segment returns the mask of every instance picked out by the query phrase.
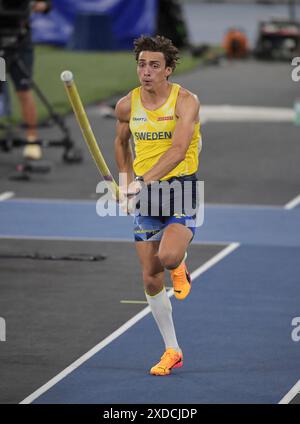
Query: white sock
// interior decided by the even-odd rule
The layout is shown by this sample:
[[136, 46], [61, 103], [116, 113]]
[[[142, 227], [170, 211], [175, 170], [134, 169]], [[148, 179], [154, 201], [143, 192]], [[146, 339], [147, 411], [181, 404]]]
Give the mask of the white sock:
[[146, 297], [151, 310], [159, 329], [164, 341], [166, 349], [171, 347], [177, 351], [182, 352], [178, 345], [172, 315], [172, 306], [170, 300], [164, 287], [157, 295], [151, 296], [145, 292]]

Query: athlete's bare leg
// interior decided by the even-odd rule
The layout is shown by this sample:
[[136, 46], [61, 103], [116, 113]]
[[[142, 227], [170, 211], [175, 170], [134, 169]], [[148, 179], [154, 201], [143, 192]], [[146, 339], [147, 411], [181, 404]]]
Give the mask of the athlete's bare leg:
[[169, 225], [168, 225], [163, 234], [159, 248], [158, 254], [161, 265], [165, 268], [171, 270], [177, 268], [180, 264], [184, 258], [185, 253], [187, 249], [192, 238], [192, 231], [188, 228], [181, 224], [174, 223]]
[[23, 154], [26, 159], [30, 159], [35, 160], [41, 159], [42, 153], [41, 147], [37, 144], [33, 144], [37, 139], [37, 129], [36, 131], [37, 123], [37, 111], [35, 102], [32, 90], [26, 90], [22, 91], [17, 91], [17, 95], [21, 106], [21, 110], [23, 119], [27, 126], [26, 133], [28, 143], [23, 150]]
[[135, 243], [139, 259], [142, 267], [143, 279], [145, 290], [150, 296], [154, 296], [162, 290], [164, 286], [164, 268], [160, 262], [158, 255], [160, 241], [140, 241]]

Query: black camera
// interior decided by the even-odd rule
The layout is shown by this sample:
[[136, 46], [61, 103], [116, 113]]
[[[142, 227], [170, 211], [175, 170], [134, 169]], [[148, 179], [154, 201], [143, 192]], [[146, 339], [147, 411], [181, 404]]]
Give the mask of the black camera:
[[2, 49], [9, 48], [15, 45], [20, 37], [28, 32], [28, 26], [27, 24], [30, 18], [30, 0], [0, 0], [0, 48]]

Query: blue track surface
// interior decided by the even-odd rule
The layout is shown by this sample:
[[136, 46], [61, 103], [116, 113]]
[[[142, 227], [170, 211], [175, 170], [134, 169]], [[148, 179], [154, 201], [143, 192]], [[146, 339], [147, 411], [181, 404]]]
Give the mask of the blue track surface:
[[[194, 240], [202, 243], [213, 242], [240, 242], [240, 247], [195, 280], [192, 294], [183, 302], [172, 300], [175, 321], [179, 340], [184, 352], [185, 363], [182, 369], [175, 370], [171, 376], [164, 378], [150, 376], [147, 371], [162, 354], [163, 346], [153, 319], [148, 315], [36, 400], [36, 403], [248, 403], [277, 403], [299, 379], [300, 371], [299, 344], [291, 340], [291, 321], [299, 312], [300, 284], [300, 209], [286, 210], [278, 207], [216, 206], [205, 207], [205, 223], [197, 232]], [[0, 203], [0, 237], [82, 238], [91, 240], [112, 239], [132, 240], [132, 217], [100, 218], [96, 215], [95, 202], [71, 202], [10, 200]]]
[[196, 280], [192, 295], [184, 302], [175, 302], [174, 315], [178, 336], [185, 355], [184, 367], [165, 378], [153, 377], [146, 372], [153, 364], [153, 360], [161, 355], [163, 348], [153, 320], [150, 314], [38, 399], [37, 403], [199, 403], [207, 402], [212, 403], [276, 403], [293, 385], [300, 371], [299, 346], [291, 340], [291, 319], [299, 313], [300, 288], [298, 278], [300, 271], [300, 248], [257, 247], [241, 247]]
[[[133, 240], [132, 233], [132, 217], [99, 217], [96, 213], [96, 207], [95, 202], [24, 201], [18, 200], [12, 200], [0, 203], [0, 236], [15, 237], [39, 237], [100, 239]], [[300, 209], [286, 210], [279, 207], [270, 207], [236, 206], [209, 206], [205, 207], [204, 225], [196, 231], [195, 241], [206, 242], [238, 242], [246, 244], [277, 246], [300, 246]]]

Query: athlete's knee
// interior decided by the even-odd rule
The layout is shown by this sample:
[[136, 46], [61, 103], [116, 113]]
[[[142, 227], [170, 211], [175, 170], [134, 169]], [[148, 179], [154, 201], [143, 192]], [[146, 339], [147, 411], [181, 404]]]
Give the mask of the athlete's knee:
[[181, 260], [176, 252], [168, 251], [170, 252], [165, 251], [161, 251], [158, 255], [162, 266], [167, 269], [172, 269], [176, 268], [179, 264]]
[[143, 272], [143, 278], [144, 286], [146, 293], [152, 296], [157, 294], [161, 290], [163, 286], [163, 282], [159, 274], [152, 275], [146, 272]]

